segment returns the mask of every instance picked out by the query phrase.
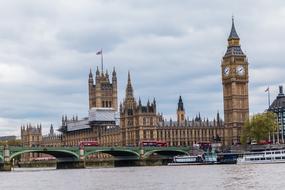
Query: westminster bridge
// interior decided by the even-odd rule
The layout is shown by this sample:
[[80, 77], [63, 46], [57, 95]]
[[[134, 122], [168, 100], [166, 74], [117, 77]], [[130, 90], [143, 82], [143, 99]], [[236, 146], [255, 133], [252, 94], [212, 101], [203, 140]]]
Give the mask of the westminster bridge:
[[78, 168], [85, 168], [85, 161], [88, 156], [94, 154], [103, 153], [111, 155], [115, 161], [120, 162], [143, 161], [148, 159], [154, 155], [158, 159], [170, 159], [176, 155], [188, 155], [192, 149], [191, 147], [105, 147], [91, 146], [82, 148], [76, 147], [26, 147], [6, 146], [4, 147], [0, 147], [0, 171], [10, 171], [11, 169], [12, 161], [16, 158], [25, 153], [42, 153], [50, 155], [56, 158], [57, 165], [57, 169]]

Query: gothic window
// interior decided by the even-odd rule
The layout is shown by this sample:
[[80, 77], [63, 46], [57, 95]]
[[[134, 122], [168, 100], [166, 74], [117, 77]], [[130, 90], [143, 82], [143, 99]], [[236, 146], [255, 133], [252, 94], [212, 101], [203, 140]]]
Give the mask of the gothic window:
[[146, 125], [146, 118], [144, 116], [143, 121], [143, 125]]
[[128, 109], [128, 115], [133, 115], [133, 110], [132, 109]]
[[128, 119], [128, 126], [131, 126], [132, 124], [131, 119]]
[[153, 123], [153, 118], [151, 116], [150, 120], [150, 124], [152, 127]]
[[153, 130], [150, 130], [150, 139], [153, 139]]

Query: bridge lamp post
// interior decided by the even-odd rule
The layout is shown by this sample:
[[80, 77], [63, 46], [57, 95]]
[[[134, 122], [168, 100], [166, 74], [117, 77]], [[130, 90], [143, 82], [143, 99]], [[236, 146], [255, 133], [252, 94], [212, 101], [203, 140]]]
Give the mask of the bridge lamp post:
[[80, 160], [84, 160], [85, 159], [84, 152], [84, 146], [80, 146], [79, 152], [80, 158]]

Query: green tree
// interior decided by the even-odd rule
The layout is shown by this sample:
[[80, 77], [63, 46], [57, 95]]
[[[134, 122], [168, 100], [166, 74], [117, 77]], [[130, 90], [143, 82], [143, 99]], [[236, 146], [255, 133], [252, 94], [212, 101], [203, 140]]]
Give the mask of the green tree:
[[268, 140], [269, 134], [275, 132], [278, 126], [277, 120], [275, 114], [271, 112], [267, 112], [263, 113], [257, 114], [248, 119], [245, 123], [242, 129], [241, 140], [242, 143], [244, 144], [252, 140], [257, 140], [255, 141], [260, 142], [262, 140]]

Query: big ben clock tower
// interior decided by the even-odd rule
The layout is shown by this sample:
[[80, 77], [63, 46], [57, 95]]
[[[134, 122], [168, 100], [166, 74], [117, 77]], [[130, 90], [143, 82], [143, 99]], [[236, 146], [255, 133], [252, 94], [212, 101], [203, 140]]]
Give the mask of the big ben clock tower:
[[222, 70], [223, 97], [224, 105], [224, 120], [225, 124], [224, 139], [224, 144], [229, 145], [239, 142], [240, 138], [241, 128], [249, 115], [248, 86], [248, 64], [246, 56], [243, 52], [240, 46], [240, 39], [236, 32], [234, 23], [234, 19], [232, 19], [232, 26], [230, 34], [228, 38], [228, 45], [227, 50], [223, 58], [221, 66]]

